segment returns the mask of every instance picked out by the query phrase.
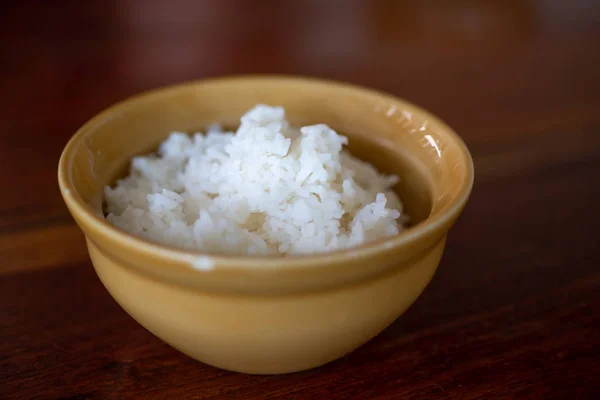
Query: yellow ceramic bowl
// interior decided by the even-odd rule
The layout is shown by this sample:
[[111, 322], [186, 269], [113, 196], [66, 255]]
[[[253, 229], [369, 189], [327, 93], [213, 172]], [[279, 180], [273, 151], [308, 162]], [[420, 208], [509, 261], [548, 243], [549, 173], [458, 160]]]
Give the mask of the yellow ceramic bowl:
[[[84, 125], [69, 142], [61, 157], [58, 174], [61, 191], [68, 208], [86, 236], [90, 256], [99, 277], [112, 296], [138, 322], [161, 339], [193, 358], [214, 366], [240, 372], [266, 374], [292, 372], [316, 367], [345, 355], [374, 337], [403, 313], [425, 289], [440, 261], [448, 232], [467, 202], [473, 182], [473, 166], [469, 152], [459, 137], [439, 119], [406, 101], [370, 90], [340, 83], [301, 78], [271, 77], [237, 77], [190, 83], [149, 92], [120, 103], [103, 112]], [[140, 239], [121, 231], [102, 218], [102, 190], [125, 171], [132, 156], [150, 152], [174, 130], [193, 132], [215, 122], [235, 128], [241, 115], [258, 103], [284, 106], [291, 122], [298, 125], [325, 123], [349, 137], [351, 152], [387, 172], [398, 173], [403, 179], [397, 187], [413, 225], [398, 236], [356, 248], [327, 254], [292, 257], [245, 257], [204, 254], [181, 250]], [[209, 270], [194, 269], [193, 265], [207, 261], [215, 266]]]

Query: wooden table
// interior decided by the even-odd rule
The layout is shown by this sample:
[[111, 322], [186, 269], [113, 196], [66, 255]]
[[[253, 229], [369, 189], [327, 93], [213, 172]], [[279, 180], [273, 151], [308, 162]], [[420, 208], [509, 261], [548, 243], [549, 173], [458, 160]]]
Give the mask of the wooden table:
[[[600, 188], [600, 2], [592, 1], [410, 1], [184, 1], [101, 0], [44, 2], [15, 0], [0, 2], [0, 183], [0, 399], [58, 398], [69, 399], [136, 398], [165, 399], [390, 399], [591, 398], [600, 394], [600, 267], [598, 192]], [[476, 167], [476, 181], [471, 201], [451, 234], [442, 264], [429, 287], [404, 316], [371, 342], [341, 360], [315, 370], [282, 376], [250, 376], [222, 371], [191, 360], [160, 341], [137, 324], [109, 296], [91, 268], [82, 235], [67, 212], [57, 190], [56, 168], [59, 155], [68, 138], [90, 117], [112, 103], [143, 90], [180, 81], [235, 73], [287, 73], [333, 78], [382, 89], [420, 104], [440, 116], [462, 135], [472, 151]]]

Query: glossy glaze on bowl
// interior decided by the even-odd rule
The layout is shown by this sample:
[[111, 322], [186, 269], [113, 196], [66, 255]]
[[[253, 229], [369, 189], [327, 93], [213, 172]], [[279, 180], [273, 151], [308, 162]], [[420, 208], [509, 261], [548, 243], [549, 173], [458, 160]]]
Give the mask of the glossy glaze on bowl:
[[[138, 322], [172, 346], [201, 361], [230, 370], [253, 373], [283, 373], [311, 368], [341, 357], [372, 338], [392, 322], [410, 306], [429, 282], [441, 258], [447, 233], [465, 205], [473, 182], [472, 162], [466, 147], [453, 131], [432, 115], [405, 101], [369, 90], [339, 83], [300, 78], [266, 77], [238, 77], [185, 84], [147, 93], [118, 104], [97, 116], [80, 129], [66, 147], [59, 164], [59, 181], [65, 202], [87, 238], [91, 259], [100, 278], [113, 297]], [[145, 241], [122, 232], [101, 218], [102, 187], [113, 182], [132, 156], [152, 151], [172, 130], [191, 131], [215, 122], [234, 127], [243, 113], [258, 103], [284, 106], [291, 123], [298, 125], [325, 123], [350, 137], [350, 151], [387, 172], [397, 172], [403, 179], [397, 188], [414, 220], [414, 225], [399, 236], [352, 249], [325, 254], [294, 257], [243, 257], [208, 255], [215, 267], [202, 272], [191, 267], [203, 254], [180, 250]]]

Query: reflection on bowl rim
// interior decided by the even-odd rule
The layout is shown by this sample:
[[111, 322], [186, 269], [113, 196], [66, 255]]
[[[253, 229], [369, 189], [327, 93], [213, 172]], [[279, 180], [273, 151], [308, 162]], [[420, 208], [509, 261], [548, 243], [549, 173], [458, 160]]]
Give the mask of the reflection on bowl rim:
[[[119, 102], [102, 111], [87, 122], [74, 134], [65, 147], [60, 158], [58, 172], [59, 185], [64, 199], [87, 225], [94, 226], [101, 235], [114, 236], [124, 245], [133, 247], [142, 252], [163, 259], [189, 265], [199, 257], [210, 257], [214, 264], [214, 269], [238, 271], [280, 269], [283, 260], [286, 270], [300, 269], [306, 271], [313, 266], [318, 268], [334, 260], [338, 263], [348, 259], [362, 259], [420, 239], [458, 216], [470, 196], [474, 179], [474, 170], [472, 158], [464, 142], [453, 130], [437, 117], [413, 103], [376, 90], [342, 82], [323, 79], [280, 75], [239, 75], [191, 81], [158, 88], [140, 93]], [[441, 127], [444, 134], [457, 144], [467, 164], [467, 177], [461, 184], [460, 192], [450, 205], [441, 210], [433, 212], [424, 220], [394, 236], [373, 241], [355, 247], [328, 252], [287, 256], [273, 255], [265, 256], [231, 255], [182, 249], [148, 240], [123, 231], [96, 214], [79, 195], [72, 182], [72, 172], [70, 168], [75, 153], [74, 149], [92, 132], [95, 126], [111, 116], [116, 110], [161, 95], [165, 95], [191, 86], [235, 80], [254, 80], [290, 82], [302, 82], [328, 85], [336, 88], [354, 91], [358, 94], [367, 94], [402, 104], [417, 111], [427, 119], [433, 121]]]

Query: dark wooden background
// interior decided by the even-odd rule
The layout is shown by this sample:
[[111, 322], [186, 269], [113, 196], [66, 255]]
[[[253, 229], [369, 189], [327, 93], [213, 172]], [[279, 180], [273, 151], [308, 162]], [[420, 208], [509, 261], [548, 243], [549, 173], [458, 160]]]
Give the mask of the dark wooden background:
[[[136, 0], [36, 1], [0, 1], [0, 335], [0, 399], [54, 398], [73, 399], [132, 398], [173, 399], [420, 399], [533, 399], [546, 398], [585, 399], [600, 395], [600, 250], [598, 246], [600, 170], [600, 1], [374, 1], [342, 0], [252, 1]], [[61, 150], [72, 133], [89, 118], [112, 103], [141, 91], [174, 82], [235, 73], [289, 73], [337, 79], [385, 90], [429, 108], [461, 133], [472, 151], [477, 168], [473, 197], [451, 235], [439, 272], [413, 307], [383, 334], [342, 360], [312, 371], [284, 376], [250, 376], [218, 370], [194, 361], [173, 350], [135, 323], [107, 294], [90, 265], [81, 233], [70, 218], [57, 190], [56, 167]]]

